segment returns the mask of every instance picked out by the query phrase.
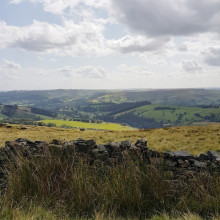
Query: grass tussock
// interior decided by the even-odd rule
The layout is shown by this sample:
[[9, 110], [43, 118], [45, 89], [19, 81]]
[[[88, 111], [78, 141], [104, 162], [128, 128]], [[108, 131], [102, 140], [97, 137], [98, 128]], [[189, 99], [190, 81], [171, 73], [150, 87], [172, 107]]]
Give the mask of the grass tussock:
[[[91, 166], [86, 158], [79, 158], [76, 156], [72, 158], [57, 156], [48, 156], [50, 157], [30, 160], [21, 159], [17, 166], [11, 166], [7, 191], [4, 196], [4, 204], [10, 204], [11, 209], [6, 208], [5, 215], [15, 215], [16, 210], [28, 210], [35, 211], [29, 207], [44, 207], [44, 210], [29, 213], [29, 215], [36, 215], [47, 210], [46, 214], [53, 219], [68, 219], [91, 218], [101, 219], [112, 218], [149, 219], [154, 215], [153, 219], [172, 219], [173, 213], [196, 213], [197, 219], [204, 217], [210, 218], [220, 212], [220, 177], [206, 173], [195, 174], [187, 173], [183, 176], [178, 177], [174, 177], [171, 173], [156, 169], [152, 166], [146, 165], [141, 161], [137, 162], [132, 162], [128, 160], [126, 163], [112, 167], [107, 167], [101, 164]], [[163, 215], [157, 216], [158, 213], [165, 213], [168, 215]], [[4, 220], [4, 208], [1, 214]], [[179, 219], [187, 219], [181, 215]], [[25, 215], [22, 211], [19, 215]]]

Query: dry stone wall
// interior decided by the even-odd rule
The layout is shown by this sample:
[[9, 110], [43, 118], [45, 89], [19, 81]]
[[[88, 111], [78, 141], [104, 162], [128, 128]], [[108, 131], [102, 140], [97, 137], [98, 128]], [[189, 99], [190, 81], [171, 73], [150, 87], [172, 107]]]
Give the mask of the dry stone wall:
[[20, 138], [14, 141], [5, 141], [5, 147], [0, 148], [0, 183], [1, 187], [5, 187], [4, 185], [7, 181], [7, 170], [12, 162], [15, 165], [20, 157], [31, 159], [33, 158], [55, 156], [72, 158], [78, 156], [86, 157], [91, 165], [95, 164], [106, 165], [106, 166], [119, 165], [126, 160], [135, 161], [141, 160], [145, 163], [167, 171], [171, 171], [175, 174], [184, 174], [185, 171], [196, 172], [201, 172], [206, 171], [220, 175], [220, 154], [216, 152], [210, 151], [206, 153], [202, 153], [198, 156], [193, 155], [184, 150], [171, 152], [172, 151], [160, 152], [148, 148], [146, 139], [140, 139], [133, 143], [129, 140], [118, 142], [114, 142], [98, 145], [96, 143], [93, 139], [89, 140], [79, 139], [74, 141], [64, 142], [55, 139], [49, 143], [42, 141], [33, 141], [26, 139]]

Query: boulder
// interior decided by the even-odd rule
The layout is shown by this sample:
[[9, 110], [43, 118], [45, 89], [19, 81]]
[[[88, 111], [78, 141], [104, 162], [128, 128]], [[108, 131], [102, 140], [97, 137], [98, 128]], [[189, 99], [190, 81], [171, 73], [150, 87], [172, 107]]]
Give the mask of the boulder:
[[207, 163], [206, 162], [202, 162], [195, 160], [194, 161], [194, 166], [198, 168], [207, 168]]
[[119, 152], [120, 152], [120, 142], [111, 142], [113, 143], [109, 143], [105, 145], [104, 145], [109, 153], [111, 154], [114, 153], [112, 154]]
[[122, 150], [126, 150], [131, 148], [132, 142], [131, 140], [124, 140], [126, 141], [122, 141], [120, 145], [120, 147]]
[[206, 161], [210, 159], [209, 155], [207, 154], [201, 153], [198, 158], [199, 161]]
[[38, 145], [45, 146], [48, 144], [44, 141], [40, 141], [38, 140], [34, 142], [34, 145]]
[[107, 150], [105, 146], [103, 145], [98, 145], [98, 148], [97, 146], [99, 153], [103, 153], [108, 151]]
[[23, 138], [19, 138], [15, 140], [15, 142], [22, 143], [30, 146], [34, 146], [35, 143], [32, 141], [28, 139]]
[[74, 140], [74, 144], [76, 148], [76, 152], [77, 151], [81, 153], [89, 153], [90, 150], [94, 148], [95, 148], [96, 144], [94, 140], [93, 139], [89, 140], [79, 139], [75, 141]]
[[178, 162], [178, 166], [182, 168], [187, 168], [191, 166], [190, 162], [189, 161], [184, 159], [185, 160], [179, 159], [176, 161]]
[[135, 142], [135, 146], [136, 146], [143, 149], [148, 149], [147, 146], [147, 140], [143, 139], [138, 139], [136, 143]]
[[97, 148], [91, 150], [90, 154], [94, 161], [95, 160], [99, 160], [106, 161], [104, 160], [108, 159], [109, 155], [107, 150], [104, 145], [98, 145]]
[[208, 151], [207, 153], [211, 160], [211, 161], [216, 162], [220, 162], [220, 154], [216, 152], [212, 151]]
[[195, 157], [193, 155], [184, 150], [179, 150], [181, 151], [177, 151], [173, 152], [174, 155], [177, 160], [179, 159], [183, 160], [187, 160], [192, 159]]
[[50, 144], [55, 145], [61, 145], [62, 143], [60, 140], [54, 139], [50, 142]]

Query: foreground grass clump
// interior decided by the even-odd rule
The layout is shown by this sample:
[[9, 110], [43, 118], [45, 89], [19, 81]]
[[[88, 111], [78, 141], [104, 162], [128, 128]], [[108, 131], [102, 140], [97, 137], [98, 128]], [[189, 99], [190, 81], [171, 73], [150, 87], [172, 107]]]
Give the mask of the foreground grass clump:
[[45, 157], [41, 157], [29, 160], [25, 159], [21, 159], [17, 165], [10, 168], [8, 186], [4, 196], [4, 204], [10, 204], [12, 210], [20, 209], [25, 210], [30, 210], [30, 205], [37, 207], [43, 207], [48, 210], [47, 214], [55, 219], [53, 216], [60, 216], [64, 219], [93, 218], [99, 213], [103, 213], [98, 217], [108, 216], [110, 218], [140, 218], [145, 219], [153, 217], [153, 219], [167, 219], [165, 215], [161, 217], [154, 216], [159, 213], [166, 213], [171, 216], [175, 213], [194, 213], [199, 216], [210, 218], [220, 212], [220, 177], [205, 172], [201, 173], [187, 173], [178, 177], [174, 177], [172, 173], [159, 170], [151, 166], [147, 165], [142, 161], [132, 161], [129, 159], [122, 164], [111, 167], [100, 164], [91, 166], [89, 159], [76, 156], [70, 157], [61, 153], [60, 155], [50, 154]]
[[220, 150], [220, 124], [214, 124], [207, 126], [197, 126], [175, 127], [169, 128], [153, 129], [122, 131], [97, 131], [89, 130], [81, 131], [77, 129], [70, 129], [54, 128], [31, 126], [26, 130], [21, 130], [21, 126], [17, 125], [12, 127], [13, 128], [0, 127], [0, 147], [4, 147], [5, 141], [11, 140], [12, 141], [16, 139], [21, 137], [26, 138], [33, 140], [42, 140], [48, 142], [52, 141], [54, 139], [58, 139], [64, 141], [74, 140], [79, 138], [90, 139], [92, 138], [95, 139], [97, 144], [101, 144], [109, 142], [120, 141], [130, 139], [134, 142], [139, 138], [144, 138], [148, 140], [148, 146], [154, 150], [161, 151], [172, 150], [170, 151], [181, 150], [183, 149], [188, 151], [193, 154], [199, 154], [205, 152], [209, 150], [218, 151]]

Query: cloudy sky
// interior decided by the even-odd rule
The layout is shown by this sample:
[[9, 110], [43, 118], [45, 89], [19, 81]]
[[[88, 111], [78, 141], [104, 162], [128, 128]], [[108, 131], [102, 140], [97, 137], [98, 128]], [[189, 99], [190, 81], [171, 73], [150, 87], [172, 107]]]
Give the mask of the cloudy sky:
[[0, 0], [0, 90], [49, 89], [65, 88], [70, 89], [118, 89], [141, 88], [183, 88], [220, 87], [220, 0]]

